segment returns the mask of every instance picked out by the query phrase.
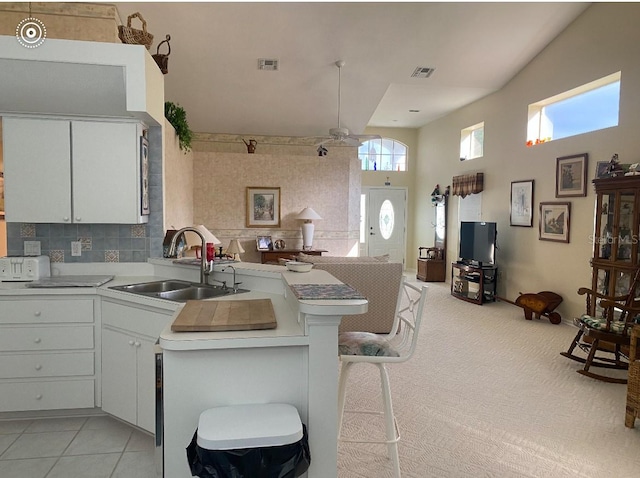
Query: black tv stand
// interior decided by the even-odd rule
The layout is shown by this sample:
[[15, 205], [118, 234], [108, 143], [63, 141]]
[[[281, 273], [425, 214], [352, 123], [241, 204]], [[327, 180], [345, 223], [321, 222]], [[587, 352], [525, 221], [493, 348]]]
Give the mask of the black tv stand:
[[487, 302], [491, 302], [495, 301], [497, 282], [498, 269], [496, 265], [488, 264], [473, 265], [459, 261], [452, 264], [451, 293], [453, 296], [466, 301], [480, 305]]

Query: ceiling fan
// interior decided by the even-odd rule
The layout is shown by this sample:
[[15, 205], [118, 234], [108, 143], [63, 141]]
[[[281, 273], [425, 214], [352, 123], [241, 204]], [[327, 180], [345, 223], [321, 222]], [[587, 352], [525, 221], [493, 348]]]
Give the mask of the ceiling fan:
[[334, 63], [338, 69], [338, 127], [329, 129], [329, 135], [316, 144], [314, 145], [320, 147], [328, 143], [338, 142], [347, 144], [351, 146], [360, 146], [362, 142], [373, 139], [380, 139], [380, 135], [359, 135], [351, 134], [348, 128], [341, 127], [340, 115], [341, 109], [341, 70], [345, 63], [343, 60], [339, 60]]

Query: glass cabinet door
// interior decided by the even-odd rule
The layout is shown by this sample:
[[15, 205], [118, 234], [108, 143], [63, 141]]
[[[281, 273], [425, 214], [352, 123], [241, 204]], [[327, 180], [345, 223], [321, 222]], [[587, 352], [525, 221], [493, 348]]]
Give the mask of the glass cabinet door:
[[599, 236], [595, 237], [594, 258], [610, 260], [612, 256], [612, 250], [614, 245], [613, 236], [613, 230], [615, 223], [616, 197], [615, 193], [604, 193], [598, 196], [596, 216], [596, 231], [599, 231]]
[[598, 197], [597, 207], [599, 211], [597, 218], [596, 230], [600, 234], [595, 238], [594, 258], [626, 263], [637, 262], [637, 225], [635, 221], [635, 194], [630, 192], [615, 193], [604, 193]]
[[635, 256], [631, 255], [636, 247], [635, 243], [637, 238], [634, 233], [635, 197], [634, 193], [620, 193], [619, 205], [618, 232], [617, 237], [618, 245], [616, 253], [616, 261], [631, 262]]

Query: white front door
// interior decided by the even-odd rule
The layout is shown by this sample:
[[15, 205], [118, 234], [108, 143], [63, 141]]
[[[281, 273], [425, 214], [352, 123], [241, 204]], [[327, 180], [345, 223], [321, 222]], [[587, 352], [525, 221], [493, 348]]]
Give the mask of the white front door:
[[407, 192], [405, 188], [387, 188], [363, 188], [363, 194], [365, 195], [363, 217], [365, 219], [363, 239], [365, 243], [363, 249], [368, 256], [377, 256], [389, 254], [389, 261], [404, 263], [406, 243], [406, 206]]

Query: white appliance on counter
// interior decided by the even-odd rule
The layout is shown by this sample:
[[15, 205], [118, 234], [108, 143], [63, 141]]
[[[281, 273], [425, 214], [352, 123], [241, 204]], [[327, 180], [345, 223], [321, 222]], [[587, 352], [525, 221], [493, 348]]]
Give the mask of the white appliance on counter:
[[0, 281], [4, 282], [15, 281], [32, 281], [51, 276], [51, 269], [49, 256], [42, 255], [38, 256], [9, 256], [0, 258]]

